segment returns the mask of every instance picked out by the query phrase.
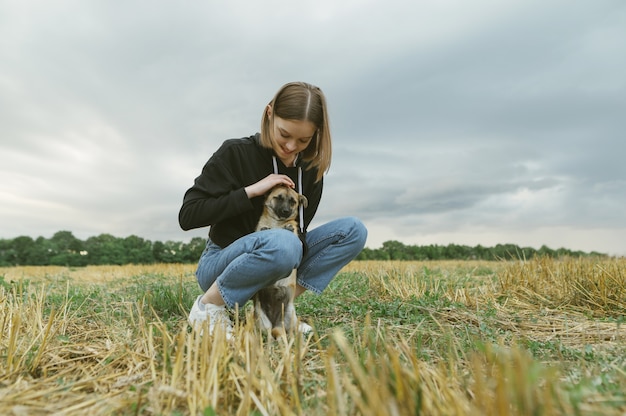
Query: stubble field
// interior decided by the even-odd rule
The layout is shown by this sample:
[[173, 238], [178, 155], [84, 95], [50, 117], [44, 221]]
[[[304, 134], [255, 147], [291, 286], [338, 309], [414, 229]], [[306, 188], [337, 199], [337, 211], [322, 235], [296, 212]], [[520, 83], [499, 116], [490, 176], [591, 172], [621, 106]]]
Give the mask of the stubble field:
[[201, 336], [186, 325], [187, 312], [199, 291], [193, 275], [195, 265], [118, 266], [77, 268], [41, 267], [0, 268], [0, 415], [58, 414], [79, 415], [251, 415], [418, 415], [566, 415], [585, 414], [624, 415], [626, 410], [626, 259], [540, 259], [512, 262], [351, 262], [335, 279], [322, 297], [307, 293], [297, 300], [298, 315], [316, 328], [312, 336], [270, 340], [254, 326], [249, 304], [234, 314], [237, 335], [232, 343], [219, 336]]

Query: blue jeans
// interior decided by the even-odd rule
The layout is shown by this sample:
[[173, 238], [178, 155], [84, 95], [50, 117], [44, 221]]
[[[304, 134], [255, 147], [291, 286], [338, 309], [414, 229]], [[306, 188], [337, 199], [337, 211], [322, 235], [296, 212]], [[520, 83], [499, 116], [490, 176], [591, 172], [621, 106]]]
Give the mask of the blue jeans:
[[209, 239], [199, 261], [196, 276], [200, 286], [205, 292], [215, 281], [223, 299], [228, 307], [242, 306], [258, 291], [289, 275], [294, 268], [298, 269], [297, 284], [317, 294], [321, 293], [340, 269], [356, 257], [364, 247], [368, 231], [359, 219], [352, 217], [345, 217], [327, 223], [309, 231], [306, 236], [308, 250], [304, 259], [301, 241], [293, 233], [282, 229], [273, 229], [256, 232], [242, 237], [223, 249]]

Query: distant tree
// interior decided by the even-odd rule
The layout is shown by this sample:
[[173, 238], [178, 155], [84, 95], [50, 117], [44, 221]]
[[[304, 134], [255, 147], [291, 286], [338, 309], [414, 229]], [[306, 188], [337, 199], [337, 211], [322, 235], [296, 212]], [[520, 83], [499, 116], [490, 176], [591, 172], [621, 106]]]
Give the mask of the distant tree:
[[190, 240], [190, 242], [182, 246], [180, 262], [185, 263], [193, 263], [198, 261], [200, 257], [206, 246], [206, 239], [199, 237], [195, 237]]
[[547, 256], [551, 257], [555, 255], [554, 251], [545, 245], [542, 245], [538, 251], [537, 254], [540, 256]]
[[372, 255], [370, 254], [374, 251], [371, 249], [366, 247], [361, 250], [361, 251], [357, 256], [355, 259], [356, 260], [372, 260]]
[[85, 249], [87, 252], [87, 257], [89, 264], [100, 265], [121, 265], [126, 263], [126, 259], [125, 250], [121, 240], [109, 234], [102, 234], [98, 236], [88, 238], [85, 243]]
[[29, 260], [34, 250], [35, 246], [35, 241], [31, 237], [27, 236], [20, 236], [13, 239], [12, 245], [14, 250], [11, 257], [9, 259], [10, 263], [14, 265], [30, 265]]
[[38, 266], [43, 265], [51, 265], [52, 250], [50, 240], [40, 236], [35, 240], [35, 244], [32, 252], [29, 257], [29, 264]]
[[356, 260], [389, 260], [389, 255], [386, 251], [379, 249], [373, 249], [365, 248], [357, 255]]
[[520, 250], [524, 259], [530, 259], [536, 256], [537, 255], [537, 251], [534, 248], [530, 247], [524, 247]]
[[468, 251], [465, 246], [454, 244], [450, 244], [443, 248], [443, 255], [445, 259], [466, 259], [470, 257]]
[[486, 259], [484, 260], [490, 259], [491, 255], [487, 249], [481, 245], [480, 244], [476, 246], [475, 246], [472, 252], [471, 258], [474, 259]]
[[53, 247], [58, 250], [77, 252], [81, 251], [83, 248], [83, 242], [77, 238], [69, 231], [58, 231], [51, 237], [50, 241]]
[[[182, 243], [173, 241], [166, 241], [165, 243], [159, 242], [154, 244], [152, 249], [154, 258], [156, 262], [165, 263], [178, 263], [182, 262], [180, 253], [182, 248]], [[199, 258], [199, 255], [196, 260], [196, 262]]]
[[510, 244], [497, 244], [494, 249], [494, 254], [497, 259], [510, 260], [515, 259], [519, 259], [523, 258], [520, 248], [516, 245]]
[[16, 252], [13, 244], [14, 240], [0, 239], [0, 266], [4, 267], [9, 266], [15, 265]]
[[384, 242], [382, 246], [382, 250], [387, 253], [388, 259], [393, 260], [407, 260], [409, 256], [408, 255], [408, 251], [406, 246], [402, 243], [393, 239], [392, 241], [388, 241]]
[[441, 246], [431, 244], [431, 245], [426, 246], [422, 247], [422, 252], [423, 250], [425, 259], [430, 260], [438, 260], [442, 259], [442, 255], [443, 249]]
[[428, 258], [427, 254], [423, 247], [415, 245], [411, 246], [407, 246], [407, 250], [410, 260], [416, 260], [420, 261], [427, 260]]
[[164, 256], [163, 256], [165, 248], [165, 244], [163, 242], [159, 241], [155, 241], [152, 245], [153, 258], [155, 259], [155, 262], [160, 263], [166, 263], [166, 261], [164, 261]]
[[556, 256], [558, 257], [562, 257], [567, 256], [572, 254], [572, 252], [571, 251], [564, 248], [558, 248], [556, 251]]
[[84, 243], [73, 235], [70, 231], [60, 231], [55, 233], [49, 241], [49, 246], [50, 254], [49, 263], [53, 265], [68, 266], [83, 266], [87, 264], [87, 258], [80, 253], [84, 251]]
[[125, 263], [140, 264], [149, 264], [154, 263], [154, 256], [152, 248], [152, 243], [140, 237], [132, 235], [123, 239], [121, 243], [124, 249], [125, 259]]

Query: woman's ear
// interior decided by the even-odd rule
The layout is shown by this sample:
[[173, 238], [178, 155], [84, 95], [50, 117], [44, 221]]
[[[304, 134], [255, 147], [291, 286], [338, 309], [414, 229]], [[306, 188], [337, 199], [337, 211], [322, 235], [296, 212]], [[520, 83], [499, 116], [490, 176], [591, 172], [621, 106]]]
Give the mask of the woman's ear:
[[272, 107], [269, 103], [266, 107], [266, 111], [268, 119], [269, 118], [271, 118], [272, 114]]

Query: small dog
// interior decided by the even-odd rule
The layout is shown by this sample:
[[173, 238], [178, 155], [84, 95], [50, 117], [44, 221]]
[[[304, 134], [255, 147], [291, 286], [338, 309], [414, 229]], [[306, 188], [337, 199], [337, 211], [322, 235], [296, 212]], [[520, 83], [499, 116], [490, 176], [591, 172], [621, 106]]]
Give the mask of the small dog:
[[[290, 275], [261, 290], [254, 295], [255, 313], [262, 329], [271, 330], [271, 335], [276, 338], [296, 328], [297, 318], [294, 303], [297, 270], [295, 268]], [[308, 203], [307, 198], [294, 190], [285, 186], [275, 186], [266, 196], [263, 211], [255, 231], [267, 230], [273, 228], [282, 228], [290, 231], [297, 235], [299, 234], [299, 228], [296, 220], [300, 204], [305, 208]]]

